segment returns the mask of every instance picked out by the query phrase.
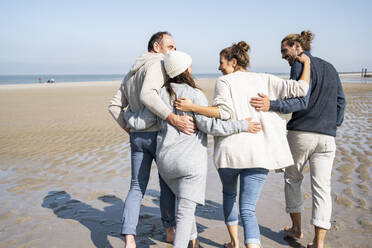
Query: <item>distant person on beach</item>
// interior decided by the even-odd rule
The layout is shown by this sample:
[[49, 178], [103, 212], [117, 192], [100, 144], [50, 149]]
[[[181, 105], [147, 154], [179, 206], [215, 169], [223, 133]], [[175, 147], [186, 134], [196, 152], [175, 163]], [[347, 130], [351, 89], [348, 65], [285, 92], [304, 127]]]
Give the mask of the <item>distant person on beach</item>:
[[238, 230], [238, 209], [236, 205], [237, 187], [238, 178], [240, 177], [240, 213], [244, 229], [244, 240], [245, 246], [250, 248], [261, 247], [260, 232], [255, 213], [255, 208], [260, 196], [261, 191], [269, 170], [279, 169], [292, 165], [293, 161], [285, 133], [285, 119], [274, 112], [258, 112], [249, 104], [249, 100], [260, 92], [264, 92], [272, 99], [281, 99], [290, 97], [305, 96], [309, 88], [310, 74], [310, 60], [305, 54], [297, 58], [304, 64], [304, 69], [298, 82], [294, 80], [285, 80], [270, 74], [256, 73], [247, 71], [250, 61], [248, 53], [249, 46], [246, 42], [242, 41], [224, 49], [220, 53], [220, 64], [219, 69], [223, 75], [217, 79], [213, 106], [209, 107], [201, 105], [186, 98], [181, 98], [175, 102], [176, 108], [183, 111], [188, 111], [225, 120], [236, 120], [247, 116], [262, 124], [262, 131], [255, 134], [243, 132], [225, 137], [215, 137], [214, 154], [214, 162], [217, 168], [223, 187], [223, 206], [225, 222], [232, 242], [225, 243], [224, 247], [231, 248], [239, 247]]
[[[191, 74], [191, 67], [192, 59], [188, 54], [178, 51], [172, 51], [167, 54], [164, 59], [165, 69], [169, 77], [165, 85], [160, 91], [160, 95], [164, 103], [176, 113], [174, 114], [190, 116], [194, 118], [198, 129], [193, 135], [185, 135], [181, 133], [167, 121], [160, 118], [158, 118], [160, 129], [158, 135], [158, 139], [156, 155], [159, 172], [161, 176], [177, 197], [178, 204], [177, 213], [177, 223], [174, 243], [174, 247], [178, 248], [193, 247], [198, 247], [195, 214], [196, 204], [204, 205], [208, 160], [207, 143], [207, 134], [218, 136], [225, 136], [241, 132], [245, 132], [256, 133], [260, 131], [261, 127], [259, 122], [251, 122], [250, 119], [230, 121], [223, 121], [190, 112], [183, 112], [174, 108], [174, 101], [179, 97], [186, 97], [192, 100], [196, 104], [203, 106], [208, 106], [207, 100], [202, 91], [198, 89]], [[135, 123], [139, 125], [140, 121], [133, 122], [132, 118], [128, 118], [128, 123], [131, 125]], [[137, 128], [144, 128], [147, 126], [137, 126]]]
[[299, 78], [304, 68], [297, 58], [302, 54], [309, 56], [311, 61], [311, 76], [310, 89], [306, 97], [282, 100], [273, 100], [263, 94], [251, 101], [252, 105], [259, 111], [276, 111], [282, 113], [293, 113], [291, 120], [287, 123], [288, 135], [288, 140], [294, 160], [294, 165], [285, 169], [284, 177], [285, 181], [286, 212], [290, 214], [293, 226], [284, 228], [286, 235], [295, 238], [302, 238], [301, 219], [301, 213], [304, 209], [301, 188], [303, 177], [303, 171], [305, 164], [309, 161], [312, 193], [313, 201], [311, 223], [316, 228], [313, 243], [307, 246], [311, 248], [323, 248], [326, 232], [331, 226], [330, 222], [332, 209], [331, 186], [331, 173], [336, 150], [335, 139], [337, 127], [341, 125], [343, 121], [346, 102], [343, 90], [338, 73], [331, 64], [310, 54], [312, 40], [314, 35], [309, 31], [304, 31], [299, 34], [289, 34], [281, 41], [281, 48], [282, 58], [288, 61], [291, 67], [290, 78], [295, 80]]
[[[144, 130], [131, 129], [127, 127], [123, 117], [124, 109], [128, 108], [135, 113], [140, 113], [144, 112], [152, 115], [152, 112], [162, 119], [166, 120], [183, 132], [190, 134], [195, 131], [195, 125], [191, 116], [179, 116], [173, 113], [157, 94], [167, 79], [164, 69], [163, 62], [163, 58], [167, 51], [175, 50], [175, 44], [171, 35], [167, 32], [158, 32], [151, 37], [148, 43], [148, 51], [140, 56], [135, 62], [133, 66], [126, 76], [117, 92], [111, 100], [109, 106], [109, 111], [114, 118], [123, 129], [130, 135], [131, 153], [131, 182], [130, 189], [125, 202], [123, 217], [123, 223], [122, 234], [125, 235], [125, 248], [136, 247], [135, 239], [136, 229], [138, 223], [141, 201], [145, 193], [149, 179], [152, 163], [155, 158], [156, 146], [156, 139], [159, 128], [156, 123]], [[174, 237], [175, 217], [175, 196], [159, 175], [160, 187], [160, 204], [162, 219], [166, 232], [166, 238], [167, 242], [172, 242]], [[152, 111], [148, 112], [147, 106]]]
[[48, 78], [47, 83], [55, 83], [55, 79], [53, 78], [49, 79]]

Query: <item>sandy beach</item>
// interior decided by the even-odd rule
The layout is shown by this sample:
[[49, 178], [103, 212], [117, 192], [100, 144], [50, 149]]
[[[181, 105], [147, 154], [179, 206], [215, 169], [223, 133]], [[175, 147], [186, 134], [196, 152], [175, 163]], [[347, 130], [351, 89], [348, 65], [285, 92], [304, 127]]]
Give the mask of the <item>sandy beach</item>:
[[[40, 247], [123, 247], [124, 243], [120, 234], [122, 207], [130, 184], [130, 149], [127, 135], [110, 116], [107, 109], [108, 103], [120, 85], [120, 81], [105, 82], [66, 83], [0, 86], [0, 193], [3, 199], [0, 208], [0, 248]], [[343, 83], [347, 104], [344, 123], [337, 133], [337, 150], [332, 178], [333, 196], [332, 228], [326, 239], [326, 247], [372, 247], [372, 114], [372, 84]], [[282, 227], [290, 224], [289, 218], [285, 212], [283, 174], [270, 172], [257, 208], [257, 215], [261, 230], [263, 247], [305, 247], [313, 236], [313, 229], [310, 224], [311, 198], [309, 175], [305, 176], [303, 187], [305, 210], [303, 221], [304, 239], [300, 240], [283, 239]], [[212, 160], [213, 148], [213, 139], [209, 136], [209, 166], [206, 196], [206, 205], [197, 208], [197, 222], [202, 247], [222, 247], [228, 236], [223, 220], [221, 184]], [[138, 247], [172, 247], [165, 243], [159, 208], [159, 190], [156, 165], [154, 165], [145, 198], [142, 206], [137, 238]], [[213, 98], [214, 79], [200, 79], [197, 84], [204, 90], [209, 100]], [[240, 226], [240, 241], [244, 239]]]

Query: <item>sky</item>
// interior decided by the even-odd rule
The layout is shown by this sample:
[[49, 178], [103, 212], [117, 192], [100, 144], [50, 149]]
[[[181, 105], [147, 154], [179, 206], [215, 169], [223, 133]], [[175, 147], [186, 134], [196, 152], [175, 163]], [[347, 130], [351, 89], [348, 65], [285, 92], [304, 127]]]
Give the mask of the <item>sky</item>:
[[299, 33], [303, 30], [311, 30], [315, 35], [312, 45], [312, 54], [326, 60], [334, 65], [338, 71], [346, 72], [355, 71], [359, 72], [363, 67], [372, 72], [372, 0], [288, 1], [284, 0], [254, 1], [243, 0], [227, 1], [192, 0], [184, 1], [165, 1], [65, 0], [0, 0], [0, 74], [125, 74], [136, 58], [146, 51], [148, 41], [152, 34], [158, 31], [169, 31], [174, 38], [178, 50], [186, 52], [193, 57], [193, 73], [218, 73], [219, 52], [224, 48], [242, 40], [246, 41], [250, 46], [251, 71], [264, 72], [285, 73], [289, 71], [288, 63], [281, 58], [280, 49], [280, 41], [289, 33]]

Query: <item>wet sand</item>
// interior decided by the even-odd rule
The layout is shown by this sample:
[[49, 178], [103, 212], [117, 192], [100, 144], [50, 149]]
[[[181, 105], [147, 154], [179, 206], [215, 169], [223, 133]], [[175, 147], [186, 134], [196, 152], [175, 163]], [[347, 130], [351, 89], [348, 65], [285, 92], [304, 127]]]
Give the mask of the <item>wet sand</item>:
[[[123, 204], [130, 184], [130, 152], [127, 136], [114, 121], [107, 111], [108, 103], [121, 82], [93, 82], [89, 83], [63, 83], [52, 85], [32, 85], [0, 86], [0, 193], [3, 199], [0, 208], [0, 247], [123, 247], [124, 242], [119, 234]], [[345, 84], [344, 88], [348, 102], [343, 126], [338, 130], [336, 141], [338, 146], [332, 178], [333, 196], [333, 206], [332, 229], [327, 236], [327, 247], [372, 247], [372, 185], [371, 181], [372, 139], [371, 111], [372, 107], [372, 84]], [[257, 215], [261, 228], [263, 247], [304, 247], [311, 239], [313, 231], [310, 225], [311, 197], [309, 176], [307, 172], [303, 185], [305, 208], [303, 223], [305, 235], [304, 240], [296, 241], [283, 238], [282, 227], [291, 224], [285, 212], [282, 174], [270, 173], [257, 208]], [[197, 209], [197, 219], [202, 247], [220, 247], [229, 239], [223, 223], [221, 185], [212, 161], [213, 140], [209, 138], [209, 170], [207, 186], [206, 205]], [[156, 166], [153, 166], [151, 178], [142, 206], [137, 238], [138, 247], [172, 247], [165, 243], [159, 209], [159, 191]], [[214, 79], [205, 79], [197, 81], [210, 100], [213, 95]], [[240, 228], [240, 241], [244, 239]]]

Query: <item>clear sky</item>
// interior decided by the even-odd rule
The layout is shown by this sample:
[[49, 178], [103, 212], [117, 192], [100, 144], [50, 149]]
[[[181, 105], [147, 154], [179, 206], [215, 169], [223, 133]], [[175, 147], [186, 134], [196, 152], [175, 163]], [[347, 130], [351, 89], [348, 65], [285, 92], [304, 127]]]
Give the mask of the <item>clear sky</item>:
[[65, 0], [0, 0], [0, 74], [57, 74], [126, 73], [137, 56], [146, 51], [148, 39], [154, 32], [167, 30], [173, 35], [178, 50], [185, 51], [193, 57], [193, 72], [198, 73], [217, 73], [218, 55], [221, 49], [241, 40], [247, 41], [251, 48], [251, 70], [262, 72], [289, 72], [288, 63], [280, 58], [280, 40], [289, 33], [298, 33], [305, 29], [315, 33], [312, 54], [330, 62], [340, 71], [360, 71], [363, 67], [372, 72], [372, 0], [308, 1], [286, 1], [282, 0], [258, 1], [237, 0], [233, 1], [205, 1], [201, 0], [175, 1], [163, 1]]

